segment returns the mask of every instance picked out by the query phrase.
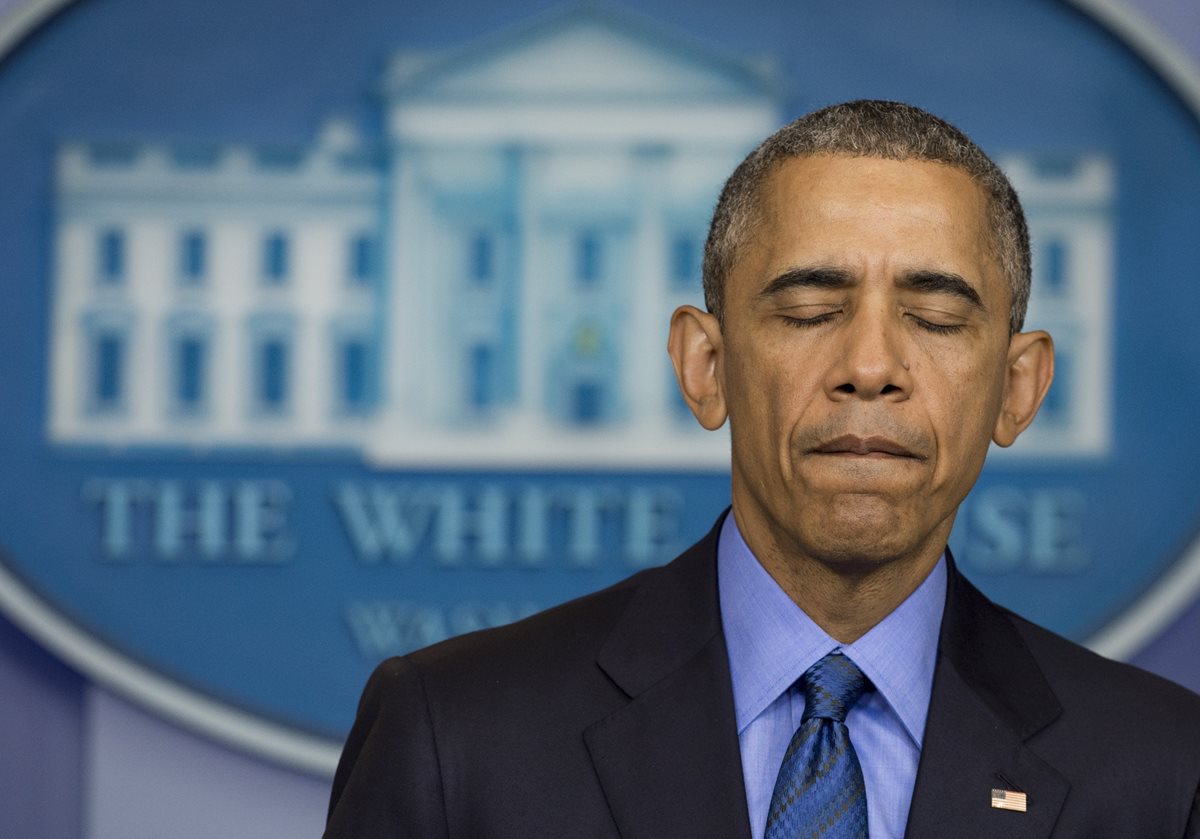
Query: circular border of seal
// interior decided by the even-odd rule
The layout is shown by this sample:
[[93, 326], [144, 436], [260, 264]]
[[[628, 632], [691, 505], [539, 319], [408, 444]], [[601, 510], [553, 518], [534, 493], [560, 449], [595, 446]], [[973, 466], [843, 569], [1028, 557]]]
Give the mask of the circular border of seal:
[[[340, 753], [340, 744], [296, 732], [182, 686], [96, 640], [34, 594], [0, 564], [0, 610], [24, 632], [93, 681], [168, 720], [224, 744], [270, 760], [284, 766], [323, 776], [332, 776]], [[1200, 537], [1198, 533], [1170, 569], [1086, 644], [1106, 657], [1124, 659], [1135, 653], [1186, 608], [1200, 590]], [[1136, 12], [1115, 0], [1062, 0], [1099, 23], [1144, 61], [1200, 120], [1200, 71], [1191, 58]], [[0, 20], [0, 61], [44, 24], [78, 0], [17, 0]]]

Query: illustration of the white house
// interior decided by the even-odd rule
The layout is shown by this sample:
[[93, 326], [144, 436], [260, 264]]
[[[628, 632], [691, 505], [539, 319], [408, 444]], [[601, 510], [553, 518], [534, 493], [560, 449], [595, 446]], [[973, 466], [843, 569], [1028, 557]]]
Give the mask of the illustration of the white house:
[[[294, 449], [348, 449], [381, 466], [406, 464], [725, 468], [728, 437], [700, 431], [680, 399], [665, 352], [666, 323], [677, 304], [699, 301], [699, 263], [709, 215], [721, 183], [744, 154], [780, 123], [780, 88], [769, 69], [711, 53], [608, 11], [588, 8], [556, 16], [485, 44], [440, 56], [394, 55], [383, 78], [384, 136], [363, 138], [350, 123], [330, 118], [309, 147], [295, 148], [72, 142], [62, 144], [57, 158], [48, 434], [57, 443], [117, 446], [283, 447]], [[1051, 170], [1024, 156], [1005, 161], [1028, 207], [1039, 256], [1031, 323], [1052, 327], [1064, 359], [1048, 413], [1018, 445], [1023, 452], [1095, 456], [1107, 447], [1109, 322], [1112, 296], [1111, 167], [1102, 157], [1081, 156]]]

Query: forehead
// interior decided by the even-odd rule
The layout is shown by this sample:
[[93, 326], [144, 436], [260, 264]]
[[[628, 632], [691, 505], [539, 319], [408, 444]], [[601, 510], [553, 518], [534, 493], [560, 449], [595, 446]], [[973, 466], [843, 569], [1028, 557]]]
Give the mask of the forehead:
[[863, 271], [882, 261], [897, 269], [934, 268], [974, 276], [980, 284], [1002, 282], [992, 264], [986, 193], [966, 172], [945, 164], [921, 160], [895, 160], [835, 155], [822, 155], [788, 159], [774, 168], [760, 187], [758, 217], [748, 238], [747, 259], [768, 271], [785, 267], [784, 262], [820, 262]]

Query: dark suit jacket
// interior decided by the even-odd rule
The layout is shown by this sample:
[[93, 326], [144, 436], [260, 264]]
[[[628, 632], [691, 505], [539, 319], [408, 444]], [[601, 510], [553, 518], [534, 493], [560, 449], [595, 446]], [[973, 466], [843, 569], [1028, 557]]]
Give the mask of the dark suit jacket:
[[[728, 662], [718, 607], [715, 530], [670, 564], [510, 626], [465, 636], [381, 664], [369, 682], [334, 781], [326, 839], [404, 837], [423, 839], [750, 837]], [[931, 703], [906, 837], [1159, 839], [1200, 836], [1200, 696], [1131, 667], [1107, 661], [990, 603], [951, 565]], [[989, 791], [997, 786], [1023, 790], [1029, 798], [1025, 814], [991, 808]]]

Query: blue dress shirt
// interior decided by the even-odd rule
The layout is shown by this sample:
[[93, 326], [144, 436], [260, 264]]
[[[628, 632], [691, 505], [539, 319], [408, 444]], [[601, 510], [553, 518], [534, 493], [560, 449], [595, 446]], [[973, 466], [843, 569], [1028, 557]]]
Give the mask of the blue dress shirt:
[[915, 781], [930, 697], [946, 588], [944, 556], [917, 590], [881, 622], [852, 644], [842, 645], [828, 635], [789, 598], [751, 553], [730, 513], [723, 526], [718, 549], [718, 579], [721, 616], [729, 656], [742, 765], [753, 839], [762, 838], [774, 784], [789, 741], [802, 720], [804, 695], [791, 687], [810, 666], [832, 650], [842, 649], [877, 687], [856, 704], [845, 720], [864, 773], [870, 839], [902, 839]]

